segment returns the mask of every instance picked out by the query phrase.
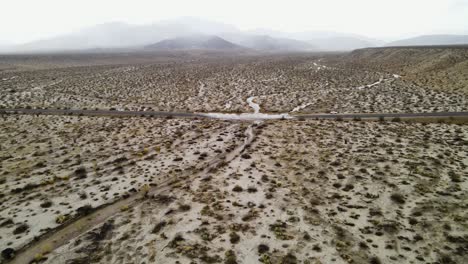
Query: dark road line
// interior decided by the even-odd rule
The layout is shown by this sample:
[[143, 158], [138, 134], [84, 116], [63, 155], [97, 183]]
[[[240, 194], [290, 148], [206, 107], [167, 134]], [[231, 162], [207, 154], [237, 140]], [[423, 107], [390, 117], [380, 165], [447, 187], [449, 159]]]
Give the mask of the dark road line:
[[423, 117], [468, 117], [468, 112], [432, 112], [428, 113], [363, 113], [349, 114], [351, 113], [343, 114], [314, 114], [296, 115], [296, 117], [307, 118], [307, 119], [312, 118], [332, 119], [341, 118], [381, 118], [379, 117], [388, 118], [400, 118]]
[[18, 109], [0, 109], [0, 114], [25, 114], [34, 115], [38, 114], [49, 115], [74, 115], [97, 116], [118, 116], [127, 117], [138, 116], [161, 117], [188, 117], [192, 118], [197, 117], [204, 117], [194, 113], [172, 112], [148, 111], [129, 111], [107, 110], [89, 110], [67, 109], [28, 109], [20, 108]]
[[[208, 117], [200, 113], [176, 112], [148, 111], [129, 111], [107, 110], [94, 110], [60, 109], [31, 109], [19, 108], [17, 109], [0, 109], [0, 114], [14, 114], [37, 115], [72, 115], [95, 116], [105, 116], [136, 117], [140, 116], [151, 117], [167, 117], [196, 118], [214, 118]], [[460, 117], [468, 117], [468, 112], [433, 112], [429, 113], [364, 113], [328, 114], [302, 114], [288, 116], [294, 119], [339, 119], [337, 118], [348, 119], [359, 118], [364, 119], [387, 118], [432, 118], [437, 117], [441, 118]]]

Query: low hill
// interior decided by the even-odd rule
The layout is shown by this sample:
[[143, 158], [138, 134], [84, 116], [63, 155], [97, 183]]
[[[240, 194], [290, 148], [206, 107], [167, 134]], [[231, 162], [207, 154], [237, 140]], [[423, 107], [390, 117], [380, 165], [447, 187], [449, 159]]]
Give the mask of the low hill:
[[230, 42], [223, 39], [217, 36], [196, 35], [196, 36], [181, 37], [163, 40], [154, 44], [149, 45], [145, 47], [145, 49], [158, 50], [239, 50], [244, 49], [243, 47]]
[[383, 71], [390, 71], [395, 74], [404, 75], [405, 79], [410, 80], [421, 86], [446, 91], [452, 91], [468, 93], [468, 46], [446, 47], [448, 46], [436, 46], [432, 47], [402, 47], [394, 48], [390, 47], [378, 48], [369, 48], [356, 50], [344, 56], [344, 61], [349, 64], [355, 64], [361, 67], [366, 67]]
[[468, 44], [468, 35], [424, 35], [421, 36], [400, 40], [388, 43], [384, 46], [424, 46], [445, 45], [457, 45]]
[[251, 34], [260, 35], [267, 35], [276, 38], [284, 38], [299, 41], [303, 43], [307, 43], [312, 46], [317, 50], [328, 51], [347, 51], [360, 48], [380, 46], [384, 44], [382, 41], [357, 34], [329, 31], [314, 31], [292, 32], [291, 33], [264, 29], [259, 29], [250, 31]]

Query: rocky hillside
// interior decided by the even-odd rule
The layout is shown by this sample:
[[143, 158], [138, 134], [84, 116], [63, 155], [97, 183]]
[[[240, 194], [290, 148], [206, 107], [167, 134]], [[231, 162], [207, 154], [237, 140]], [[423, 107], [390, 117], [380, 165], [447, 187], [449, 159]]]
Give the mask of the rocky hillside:
[[468, 46], [448, 47], [449, 46], [441, 47], [435, 46], [431, 47], [380, 48], [371, 48], [356, 50], [344, 56], [345, 60], [341, 56], [340, 60], [346, 64], [387, 72], [403, 75], [406, 80], [414, 82], [416, 85], [446, 91], [468, 93]]

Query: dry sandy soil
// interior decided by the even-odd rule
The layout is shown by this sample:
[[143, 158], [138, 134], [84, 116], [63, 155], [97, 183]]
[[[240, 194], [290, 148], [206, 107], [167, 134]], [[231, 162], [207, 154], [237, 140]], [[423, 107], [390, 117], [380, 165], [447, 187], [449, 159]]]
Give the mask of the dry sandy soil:
[[[193, 171], [194, 179], [178, 181], [164, 192], [150, 195], [131, 207], [122, 209], [104, 223], [72, 240], [47, 255], [37, 257], [51, 263], [333, 263], [466, 263], [468, 231], [467, 226], [468, 126], [437, 124], [408, 124], [395, 122], [283, 121], [270, 121], [258, 124], [201, 120], [180, 120], [67, 117], [5, 117], [2, 121], [2, 176], [1, 239], [2, 247], [19, 247], [70, 217], [85, 213], [86, 206], [96, 207], [122, 195], [140, 192], [145, 183], [156, 186], [165, 179]], [[255, 139], [241, 154], [209, 171], [200, 172], [194, 169], [200, 162], [209, 162], [218, 153], [229, 152], [244, 141], [243, 131], [251, 124], [253, 128]]]
[[[430, 83], [414, 82], [412, 75], [407, 75], [408, 69], [392, 64], [385, 70], [375, 66], [377, 62], [366, 60], [366, 54], [353, 54], [346, 55], [324, 54], [253, 55], [227, 56], [205, 55], [196, 57], [184, 56], [161, 56], [136, 54], [127, 56], [120, 55], [115, 57], [95, 54], [74, 55], [67, 60], [64, 56], [10, 57], [0, 58], [3, 69], [0, 73], [0, 107], [7, 108], [29, 107], [36, 108], [48, 108], [129, 109], [133, 110], [148, 109], [164, 111], [211, 112], [245, 112], [250, 110], [245, 100], [255, 95], [264, 112], [289, 112], [300, 107], [296, 112], [336, 112], [343, 113], [468, 111], [468, 96], [459, 86], [468, 87], [468, 82], [450, 81], [443, 89]], [[439, 77], [439, 80], [461, 79], [466, 78], [466, 71], [461, 70]], [[382, 63], [389, 61], [383, 57]]]
[[1, 197], [1, 213], [0, 246], [18, 248], [31, 241], [34, 237], [42, 234], [66, 221], [67, 219], [120, 197], [140, 191], [143, 185], [155, 186], [168, 179], [174, 179], [182, 171], [191, 171], [197, 165], [235, 144], [238, 130], [243, 133], [242, 125], [210, 121], [150, 119], [139, 118], [125, 119], [74, 117], [55, 117], [10, 116], [2, 118], [0, 124], [2, 132], [0, 137], [2, 144], [0, 151]]
[[416, 85], [422, 87], [430, 87], [435, 90], [456, 92], [468, 94], [468, 47], [466, 46], [447, 48], [449, 47], [428, 47], [407, 47], [385, 48], [373, 48], [358, 50], [344, 56], [333, 62], [340, 64], [353, 65], [357, 67], [362, 67], [374, 70], [389, 71], [395, 71], [405, 75], [405, 80], [412, 82]]

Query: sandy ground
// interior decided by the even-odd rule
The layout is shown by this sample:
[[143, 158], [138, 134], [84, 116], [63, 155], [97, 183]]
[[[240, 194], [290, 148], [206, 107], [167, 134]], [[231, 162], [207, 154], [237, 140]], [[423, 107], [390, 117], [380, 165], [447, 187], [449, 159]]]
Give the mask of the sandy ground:
[[218, 169], [152, 197], [114, 216], [103, 225], [75, 239], [48, 255], [47, 263], [301, 263], [463, 263], [467, 261], [466, 254], [468, 230], [466, 213], [468, 164], [467, 147], [468, 131], [466, 126], [438, 124], [416, 124], [365, 122], [306, 121], [268, 121], [254, 126], [255, 140], [244, 153]]
[[[346, 113], [468, 111], [468, 98], [461, 88], [445, 89], [409, 75], [407, 67], [402, 75], [396, 66], [382, 69], [370, 63], [343, 60], [331, 54], [284, 54], [235, 57], [131, 56], [125, 58], [99, 55], [7, 57], [0, 61], [0, 107], [157, 110], [201, 112], [220, 119], [183, 119], [136, 117], [131, 118], [63, 116], [0, 116], [0, 247], [3, 261], [18, 252], [17, 262], [82, 264], [93, 263], [463, 263], [468, 263], [468, 209], [468, 125], [435, 123], [373, 122], [327, 120], [288, 120], [290, 113], [332, 112]], [[61, 231], [66, 234], [66, 242], [53, 236]], [[48, 233], [56, 243], [48, 245], [44, 238]], [[36, 244], [36, 251], [21, 249]], [[256, 121], [267, 114], [271, 120]]]
[[[137, 54], [121, 60], [121, 64], [74, 66], [60, 67], [60, 58], [55, 58], [58, 68], [49, 69], [42, 67], [25, 70], [21, 67], [28, 63], [34, 66], [54, 63], [54, 57], [49, 61], [25, 62], [17, 57], [18, 70], [0, 71], [0, 107], [7, 108], [30, 107], [34, 108], [123, 109], [139, 110], [144, 109], [167, 111], [246, 113], [252, 109], [244, 101], [253, 96], [264, 112], [287, 113], [292, 111], [306, 113], [321, 112], [358, 113], [393, 112], [451, 112], [468, 110], [468, 95], [455, 90], [432, 89], [431, 84], [417, 83], [393, 67], [391, 71], [370, 68], [369, 65], [356, 64], [351, 61], [336, 63], [333, 55], [313, 54], [302, 54], [250, 56], [240, 56], [234, 60], [228, 56], [210, 57], [201, 57], [191, 60], [181, 57], [172, 59], [151, 57], [143, 64]], [[88, 55], [87, 60], [93, 60], [93, 55]], [[13, 56], [10, 63], [16, 63]], [[71, 62], [80, 60], [69, 58]]]
[[[10, 247], [18, 248], [70, 218], [81, 213], [82, 209], [96, 207], [135, 192], [139, 192], [144, 185], [157, 186], [160, 182], [175, 178], [182, 170], [187, 171], [216, 155], [223, 149], [235, 146], [237, 139], [232, 137], [238, 130], [243, 133], [243, 128], [238, 125], [219, 122], [188, 120], [173, 120], [134, 118], [114, 119], [110, 118], [26, 116], [12, 117], [4, 117], [0, 123], [2, 128], [0, 156], [2, 160], [0, 171], [2, 176], [1, 215], [0, 244], [2, 248]], [[20, 232], [16, 229], [21, 226], [25, 228]]]

